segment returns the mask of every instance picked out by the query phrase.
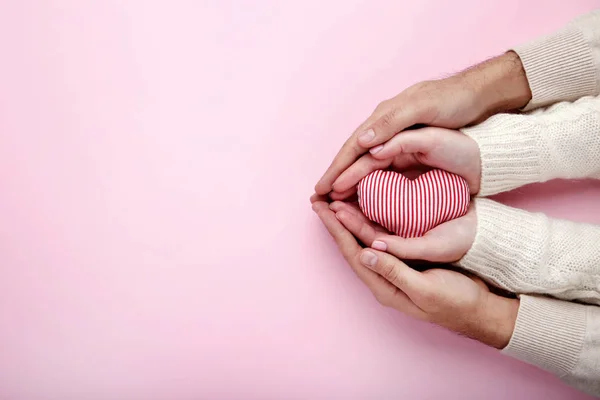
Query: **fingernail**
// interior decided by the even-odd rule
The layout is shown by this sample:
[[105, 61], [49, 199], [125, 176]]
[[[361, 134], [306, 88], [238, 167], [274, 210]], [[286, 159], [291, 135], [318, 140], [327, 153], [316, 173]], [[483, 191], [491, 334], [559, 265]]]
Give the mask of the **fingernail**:
[[375, 138], [375, 134], [373, 130], [374, 129], [370, 129], [360, 135], [359, 140], [365, 143], [367, 143], [371, 141]]
[[377, 256], [373, 253], [368, 251], [364, 251], [366, 252], [363, 252], [360, 258], [361, 262], [367, 266], [372, 267], [376, 265], [377, 261]]
[[372, 243], [371, 247], [376, 250], [382, 251], [386, 251], [387, 250], [387, 246], [384, 242], [376, 240]]
[[383, 149], [384, 146], [383, 145], [379, 145], [375, 147], [370, 149], [370, 153], [373, 154], [375, 154], [379, 152]]

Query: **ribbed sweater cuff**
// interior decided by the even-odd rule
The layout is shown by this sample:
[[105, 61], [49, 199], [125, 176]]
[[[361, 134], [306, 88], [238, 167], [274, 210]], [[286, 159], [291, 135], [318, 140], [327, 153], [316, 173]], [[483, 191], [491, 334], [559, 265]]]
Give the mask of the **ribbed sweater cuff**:
[[541, 297], [521, 295], [520, 304], [515, 329], [507, 347], [503, 349], [503, 353], [551, 372], [561, 377], [570, 373], [578, 362], [583, 345], [586, 327], [586, 315], [584, 306], [568, 302]]
[[496, 115], [477, 125], [470, 127], [462, 128], [461, 131], [475, 140], [479, 147], [481, 160], [481, 179], [479, 196], [488, 196], [511, 190], [524, 185], [540, 181], [540, 163], [539, 148], [540, 128], [530, 123], [525, 116], [517, 115]]
[[594, 95], [597, 91], [594, 59], [592, 51], [583, 34], [579, 29], [570, 26], [512, 49], [519, 55], [525, 70], [532, 94], [532, 99], [524, 110], [528, 110], [562, 101], [572, 101], [583, 96]]
[[543, 225], [547, 219], [544, 215], [530, 213], [498, 203], [492, 200], [483, 198], [476, 198], [474, 202], [477, 219], [477, 233], [472, 247], [463, 258], [455, 264], [491, 282], [497, 286], [515, 293], [538, 293], [544, 290], [536, 281], [539, 258], [548, 238], [544, 236]]

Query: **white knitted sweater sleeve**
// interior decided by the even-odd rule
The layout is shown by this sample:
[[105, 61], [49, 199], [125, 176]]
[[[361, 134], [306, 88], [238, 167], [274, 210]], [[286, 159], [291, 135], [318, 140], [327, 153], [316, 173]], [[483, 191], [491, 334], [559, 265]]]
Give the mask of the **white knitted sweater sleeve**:
[[567, 179], [584, 178], [600, 178], [600, 97], [584, 97], [573, 103], [562, 102], [545, 109], [538, 109], [527, 114], [498, 114], [475, 126], [462, 128], [461, 131], [475, 140], [479, 146], [481, 157], [481, 181], [480, 196], [487, 196], [514, 189], [523, 185], [559, 178]]
[[585, 96], [594, 96], [600, 94], [600, 9], [578, 17], [562, 28], [548, 35], [540, 37], [513, 49], [520, 57], [527, 77], [532, 94], [532, 99], [524, 110], [528, 110], [562, 101], [572, 101]]
[[515, 293], [526, 294], [547, 294], [560, 299], [571, 300], [600, 305], [600, 226], [549, 218], [542, 213], [532, 213], [507, 206], [489, 199], [477, 198], [475, 204], [477, 219], [477, 231], [475, 240], [470, 250], [457, 264], [461, 267], [474, 273], [500, 287]]
[[600, 397], [600, 307], [580, 304], [536, 296], [522, 295], [520, 299], [520, 305], [513, 335], [507, 347], [503, 349], [503, 353], [539, 367], [553, 373], [567, 383], [589, 394]]

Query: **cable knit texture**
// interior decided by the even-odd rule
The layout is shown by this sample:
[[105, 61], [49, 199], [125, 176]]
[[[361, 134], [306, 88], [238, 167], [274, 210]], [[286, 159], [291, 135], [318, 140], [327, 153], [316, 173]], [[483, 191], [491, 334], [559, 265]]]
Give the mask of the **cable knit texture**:
[[594, 304], [600, 304], [600, 226], [548, 218], [545, 214], [528, 212], [500, 204], [492, 200], [479, 198], [475, 200], [478, 227], [474, 244], [464, 257], [459, 261], [458, 265], [483, 277], [500, 287], [516, 293], [531, 293], [547, 294], [566, 300], [576, 300]]
[[[516, 293], [553, 295], [556, 299], [525, 295], [520, 296], [520, 305], [515, 328], [510, 342], [504, 353], [552, 372], [568, 383], [588, 393], [600, 396], [600, 306], [600, 226], [577, 223], [549, 218], [542, 213], [532, 213], [506, 206], [489, 199], [477, 198], [475, 204], [477, 219], [477, 233], [473, 246], [457, 265], [474, 273], [500, 287]], [[592, 304], [586, 305], [564, 300], [571, 300]]]
[[526, 114], [498, 114], [475, 126], [461, 129], [462, 132], [471, 137], [477, 142], [480, 149], [482, 169], [480, 196], [486, 196], [508, 191], [529, 183], [544, 182], [553, 179], [600, 178], [600, 97], [585, 97], [573, 103], [559, 103], [544, 109], [539, 109]]
[[[478, 228], [472, 249], [457, 264], [500, 286], [517, 293], [551, 295], [561, 300], [532, 295], [522, 295], [514, 333], [504, 353], [552, 372], [569, 384], [595, 396], [600, 396], [600, 277], [600, 227], [558, 220], [508, 207], [486, 199], [475, 199]], [[559, 31], [515, 48], [522, 61], [532, 93], [532, 99], [524, 111], [546, 106], [553, 103], [578, 100], [574, 103], [562, 103], [524, 115], [497, 115], [477, 126], [462, 130], [477, 142], [481, 151], [482, 173], [480, 197], [513, 189], [525, 184], [559, 178], [600, 178], [600, 99], [592, 97], [600, 95], [600, 9], [578, 18]], [[565, 300], [576, 300], [594, 305], [579, 304]]]
[[553, 33], [524, 44], [513, 49], [520, 56], [532, 93], [532, 101], [525, 107], [524, 111], [562, 101], [572, 101], [585, 96], [595, 96], [600, 94], [600, 9], [577, 18], [563, 28]]

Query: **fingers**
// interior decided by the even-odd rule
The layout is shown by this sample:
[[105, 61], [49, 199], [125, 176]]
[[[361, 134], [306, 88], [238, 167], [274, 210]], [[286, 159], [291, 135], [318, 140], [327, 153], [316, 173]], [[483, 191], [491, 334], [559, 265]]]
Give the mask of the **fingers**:
[[353, 134], [347, 141], [346, 141], [323, 176], [315, 186], [315, 192], [323, 195], [329, 193], [332, 189], [333, 183], [342, 172], [356, 160], [359, 156], [365, 152], [365, 150], [359, 146]]
[[442, 129], [429, 127], [416, 130], [409, 130], [395, 136], [390, 140], [384, 144], [371, 149], [370, 151], [372, 156], [376, 159], [381, 160], [402, 154], [423, 153], [428, 153], [435, 145], [436, 140], [435, 131]]
[[[358, 258], [361, 248], [352, 234], [336, 218], [334, 211], [330, 210], [328, 204], [324, 202], [314, 202], [313, 208], [335, 241], [344, 257], [358, 276], [369, 288], [380, 302], [387, 302], [396, 304], [411, 303], [404, 294], [399, 292], [392, 284], [371, 270], [362, 266]], [[407, 308], [408, 304], [403, 307]]]
[[[344, 228], [342, 224], [338, 221], [334, 213], [325, 202], [314, 202], [313, 209], [318, 215], [338, 245], [342, 253], [357, 275], [367, 286], [371, 291], [375, 297], [382, 305], [393, 308], [415, 318], [426, 319], [425, 313], [414, 304], [410, 297], [391, 282], [371, 269], [362, 265], [358, 257], [361, 251], [360, 247], [350, 232]], [[358, 215], [360, 214], [359, 210], [354, 209], [354, 207], [344, 203], [337, 202], [337, 206], [332, 204], [333, 208], [340, 209], [349, 214]]]
[[406, 104], [401, 106], [397, 105], [380, 116], [366, 131], [359, 134], [357, 138], [359, 146], [363, 148], [371, 148], [387, 141], [393, 137], [397, 133], [419, 122], [418, 119], [419, 114], [412, 104]]
[[357, 189], [355, 186], [351, 186], [349, 189], [339, 192], [335, 191], [330, 193], [330, 198], [335, 201], [339, 201], [347, 199], [351, 197], [357, 193]]
[[336, 192], [345, 192], [357, 185], [360, 180], [372, 172], [377, 170], [384, 169], [390, 166], [393, 160], [391, 159], [380, 160], [376, 159], [369, 154], [363, 156], [345, 170], [333, 184], [333, 189]]
[[375, 147], [370, 150], [370, 154], [364, 155], [353, 164], [346, 169], [335, 181], [332, 186], [335, 192], [344, 192], [355, 186], [362, 179], [372, 172], [381, 169], [388, 168], [391, 164], [397, 170], [403, 170], [423, 166], [415, 156], [416, 153], [426, 154], [436, 145], [437, 141], [436, 131], [443, 130], [440, 128], [433, 128], [429, 127], [416, 130], [410, 130], [402, 132], [396, 135], [386, 143]]
[[334, 212], [329, 209], [329, 205], [325, 202], [320, 201], [313, 203], [313, 209], [317, 214], [327, 229], [330, 234], [336, 242], [343, 256], [352, 264], [351, 260], [356, 258], [357, 253], [362, 249], [352, 234], [337, 219]]
[[411, 299], [431, 290], [429, 282], [423, 274], [411, 268], [401, 261], [393, 256], [384, 252], [371, 249], [365, 249], [361, 251], [360, 260], [363, 265], [384, 278], [406, 294]]
[[361, 210], [360, 209], [357, 204], [353, 204], [340, 201], [335, 201], [329, 205], [330, 209], [335, 212], [339, 212], [343, 210], [350, 212], [351, 214], [361, 216], [362, 214]]
[[448, 262], [452, 260], [444, 260], [444, 253], [443, 249], [446, 247], [443, 238], [427, 235], [415, 238], [403, 238], [399, 236], [391, 235], [377, 235], [373, 240], [371, 247], [387, 252], [401, 259], [408, 260], [423, 260], [433, 262]]
[[446, 263], [455, 262], [461, 259], [470, 249], [474, 241], [477, 228], [476, 214], [472, 205], [467, 214], [461, 217], [441, 224], [429, 231], [423, 237], [409, 238], [404, 238], [397, 236], [387, 234], [383, 235], [377, 235], [373, 240], [371, 247], [383, 251], [385, 251], [401, 259], [410, 260], [421, 260], [439, 263]]
[[335, 202], [331, 204], [330, 208], [336, 212], [336, 216], [341, 223], [356, 237], [364, 244], [370, 246], [376, 236], [387, 233], [384, 228], [368, 220], [360, 210], [346, 203], [339, 202]]
[[323, 176], [319, 181], [315, 187], [315, 192], [322, 195], [329, 193], [333, 189], [333, 184], [339, 176], [359, 158], [367, 149], [378, 145], [385, 142], [391, 138], [397, 133], [418, 122], [418, 113], [414, 107], [409, 105], [403, 106], [390, 106], [378, 107], [378, 109], [344, 144]]
[[336, 216], [345, 227], [356, 237], [364, 244], [370, 246], [378, 232], [360, 216], [349, 212], [347, 210], [343, 210], [336, 213]]
[[326, 196], [320, 195], [319, 195], [315, 193], [310, 198], [310, 200], [311, 204], [315, 204], [314, 203], [319, 201], [322, 202], [326, 202], [327, 200]]

